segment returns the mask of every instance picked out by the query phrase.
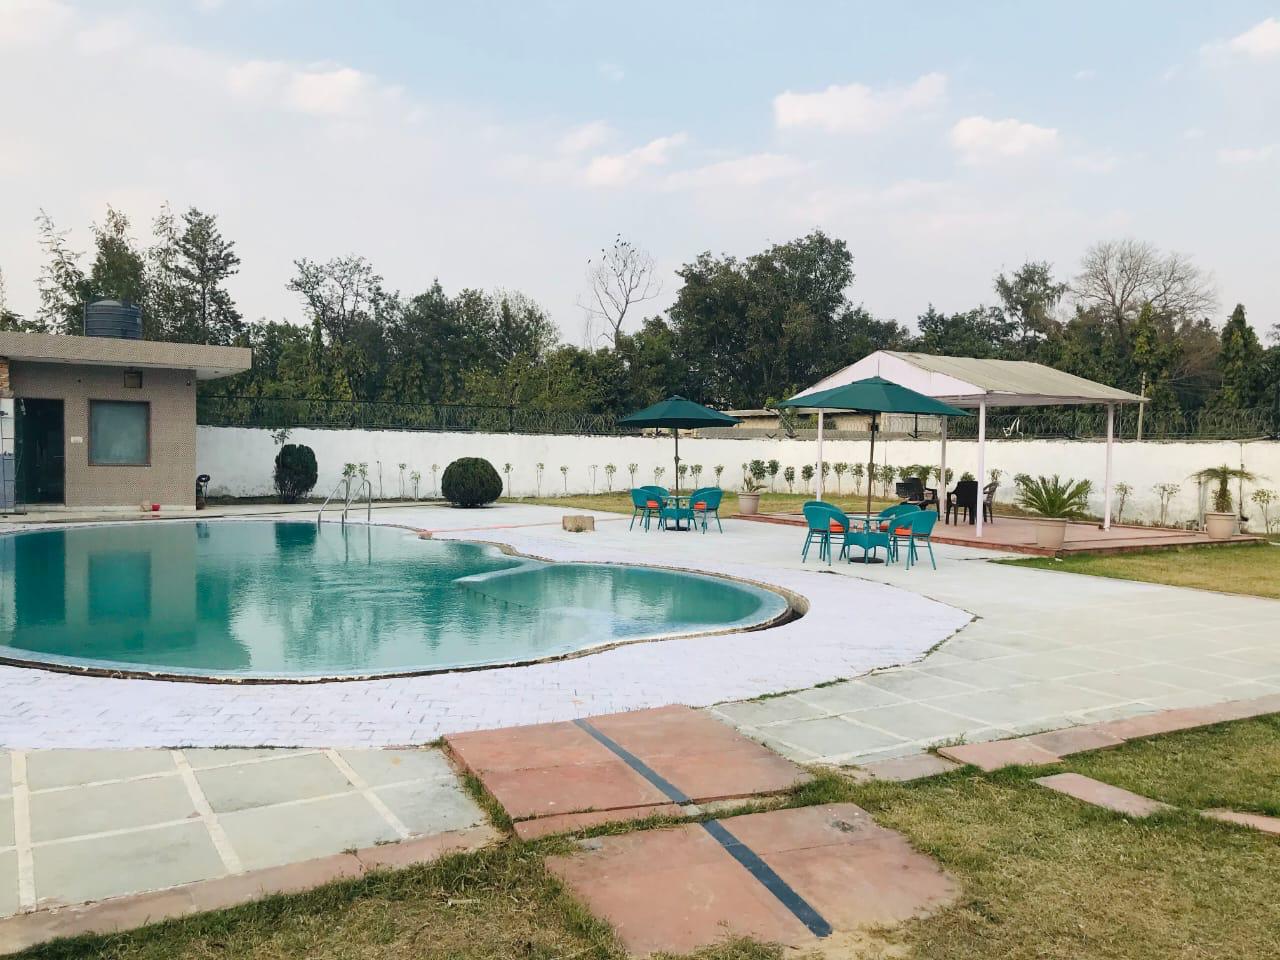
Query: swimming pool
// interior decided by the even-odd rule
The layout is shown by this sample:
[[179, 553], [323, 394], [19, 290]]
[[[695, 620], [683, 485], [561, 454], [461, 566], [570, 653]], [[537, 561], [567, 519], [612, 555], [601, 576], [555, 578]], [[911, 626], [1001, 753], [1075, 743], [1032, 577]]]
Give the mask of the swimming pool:
[[129, 523], [24, 532], [0, 537], [0, 659], [62, 667], [182, 677], [275, 680], [369, 677], [475, 668], [550, 659], [624, 642], [751, 628], [785, 617], [789, 603], [779, 594], [753, 585], [711, 576], [636, 566], [540, 562], [474, 543], [419, 539], [413, 532], [391, 527], [259, 521], [220, 520]]

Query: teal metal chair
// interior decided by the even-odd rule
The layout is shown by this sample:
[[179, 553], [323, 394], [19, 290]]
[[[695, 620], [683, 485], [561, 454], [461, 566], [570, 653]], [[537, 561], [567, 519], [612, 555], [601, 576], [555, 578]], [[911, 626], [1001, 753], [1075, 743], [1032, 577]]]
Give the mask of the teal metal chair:
[[880, 532], [888, 533], [895, 519], [919, 511], [920, 507], [916, 504], [902, 503], [885, 508], [878, 513], [872, 525], [878, 528]]
[[687, 529], [693, 529], [693, 512], [690, 506], [680, 506], [676, 504], [663, 504], [659, 514], [659, 530], [668, 530], [668, 523], [674, 521], [678, 530], [681, 523], [688, 523]]
[[848, 516], [830, 504], [822, 501], [808, 501], [801, 507], [808, 527], [806, 539], [802, 551], [802, 562], [807, 562], [807, 555], [813, 543], [817, 542], [819, 546], [819, 559], [831, 564], [832, 542], [833, 533], [841, 537], [841, 556], [845, 555], [845, 538], [848, 534], [850, 523]]
[[662, 503], [661, 499], [657, 498], [646, 488], [634, 488], [630, 491], [633, 504], [633, 510], [629, 530], [633, 529], [638, 517], [641, 521], [643, 529], [649, 530], [651, 518], [660, 514]]
[[931, 537], [934, 527], [938, 520], [938, 515], [934, 512], [920, 510], [896, 517], [890, 532], [892, 540], [892, 553], [895, 558], [899, 555], [899, 542], [905, 540], [907, 544], [906, 566], [908, 570], [918, 558], [917, 544], [922, 543], [927, 547], [932, 567], [936, 570], [936, 561], [931, 543]]
[[864, 561], [868, 556], [874, 556], [875, 550], [881, 548], [885, 550], [886, 562], [891, 562], [894, 558], [890, 533], [880, 529], [877, 519], [863, 525], [856, 526], [845, 533], [841, 555], [852, 560], [850, 547], [858, 546], [863, 550]]
[[723, 491], [719, 486], [696, 489], [690, 498], [690, 507], [695, 525], [700, 522], [703, 534], [707, 532], [709, 518], [715, 517], [719, 532], [724, 533], [718, 512], [723, 496]]

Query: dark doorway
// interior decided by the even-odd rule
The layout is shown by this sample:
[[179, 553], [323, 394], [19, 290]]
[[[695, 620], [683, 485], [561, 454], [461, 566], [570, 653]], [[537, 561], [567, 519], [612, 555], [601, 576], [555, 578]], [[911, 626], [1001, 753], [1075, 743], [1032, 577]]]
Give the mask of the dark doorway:
[[65, 465], [63, 400], [17, 398], [16, 403], [16, 493], [19, 503], [36, 504], [64, 504], [64, 471]]

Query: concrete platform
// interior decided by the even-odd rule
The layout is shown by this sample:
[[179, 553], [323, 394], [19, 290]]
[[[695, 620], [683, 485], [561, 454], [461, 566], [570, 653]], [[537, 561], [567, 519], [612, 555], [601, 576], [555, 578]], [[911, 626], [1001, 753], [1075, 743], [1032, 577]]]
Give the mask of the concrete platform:
[[718, 942], [729, 936], [746, 936], [794, 947], [810, 946], [831, 934], [896, 923], [922, 915], [952, 900], [957, 886], [932, 859], [913, 850], [903, 836], [875, 824], [866, 812], [851, 803], [775, 811], [585, 841], [581, 853], [548, 859], [548, 866], [592, 911], [612, 924], [629, 953], [640, 958], [657, 952], [686, 953]]

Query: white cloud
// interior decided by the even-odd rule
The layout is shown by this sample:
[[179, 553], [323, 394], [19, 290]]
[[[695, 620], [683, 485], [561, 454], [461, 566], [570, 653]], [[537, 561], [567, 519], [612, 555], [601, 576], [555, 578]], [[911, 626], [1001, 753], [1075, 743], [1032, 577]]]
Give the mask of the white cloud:
[[952, 145], [960, 154], [964, 162], [974, 164], [1018, 158], [1053, 150], [1059, 143], [1059, 132], [1054, 128], [1043, 127], [1011, 118], [995, 120], [982, 116], [971, 116], [958, 121], [952, 128], [950, 137]]
[[1229, 166], [1245, 166], [1263, 163], [1269, 160], [1280, 151], [1280, 146], [1273, 144], [1256, 147], [1230, 148], [1222, 148], [1217, 151], [1217, 157], [1220, 163]]
[[1097, 70], [1090, 68], [1083, 68], [1076, 71], [1072, 78], [1078, 81], [1086, 81], [1095, 79], [1097, 76]]
[[620, 83], [625, 77], [625, 71], [623, 67], [616, 63], [604, 61], [597, 64], [597, 70], [600, 75], [607, 80], [614, 83]]
[[1071, 158], [1070, 163], [1074, 167], [1085, 172], [1098, 174], [1112, 172], [1119, 165], [1119, 160], [1115, 155], [1108, 153], [1091, 153], [1078, 155]]
[[722, 187], [749, 187], [791, 177], [807, 169], [807, 165], [795, 158], [786, 155], [770, 153], [758, 153], [716, 162], [688, 170], [675, 172], [666, 178], [666, 186], [672, 189], [704, 189]]
[[687, 137], [682, 132], [657, 138], [642, 146], [621, 154], [601, 155], [592, 158], [585, 171], [586, 182], [594, 186], [616, 186], [632, 182], [648, 169], [665, 165], [669, 162], [672, 152], [686, 141]]
[[1182, 135], [1185, 140], [1196, 140], [1201, 139], [1205, 136], [1205, 132], [1202, 128], [1196, 127], [1192, 127], [1185, 129]]
[[75, 14], [69, 6], [57, 0], [3, 0], [0, 4], [0, 47], [25, 45], [45, 40], [59, 33], [75, 19]]
[[318, 117], [338, 117], [355, 114], [360, 107], [366, 106], [375, 94], [393, 97], [399, 94], [399, 88], [380, 85], [372, 75], [348, 66], [330, 65], [299, 67], [280, 61], [254, 60], [233, 65], [227, 69], [227, 86], [234, 93], [246, 99], [257, 100], [266, 106], [282, 108]]
[[816, 128], [831, 132], [867, 133], [881, 129], [906, 114], [926, 110], [942, 103], [946, 97], [947, 79], [945, 75], [937, 72], [924, 75], [906, 87], [892, 87], [879, 90], [857, 83], [842, 86], [834, 85], [816, 93], [796, 93], [787, 91], [775, 97], [773, 102], [775, 123], [778, 128]]
[[1234, 52], [1257, 58], [1266, 58], [1280, 56], [1280, 19], [1273, 17], [1262, 21], [1229, 41], [1227, 46]]
[[105, 19], [78, 31], [75, 36], [76, 48], [87, 54], [98, 54], [111, 53], [129, 46], [136, 38], [136, 33], [131, 23], [122, 19]]
[[579, 126], [572, 129], [559, 139], [557, 146], [559, 152], [567, 154], [577, 154], [600, 147], [614, 138], [616, 132], [607, 124], [600, 121], [594, 121]]

